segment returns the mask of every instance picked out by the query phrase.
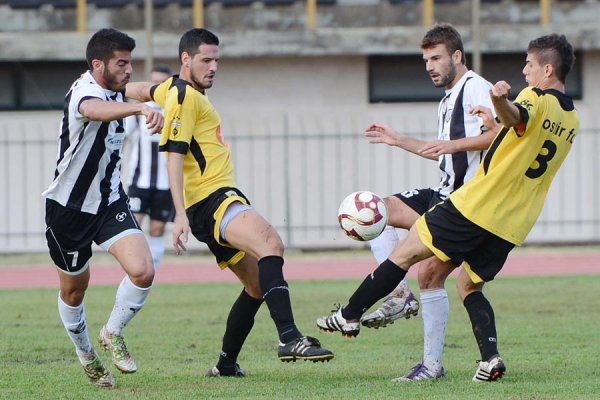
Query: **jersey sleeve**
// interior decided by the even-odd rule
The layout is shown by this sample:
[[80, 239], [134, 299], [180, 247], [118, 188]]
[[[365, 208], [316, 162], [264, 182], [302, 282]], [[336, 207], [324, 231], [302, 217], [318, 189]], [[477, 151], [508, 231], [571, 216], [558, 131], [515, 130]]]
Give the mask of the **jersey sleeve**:
[[151, 87], [150, 91], [150, 95], [154, 102], [160, 105], [161, 109], [165, 107], [165, 102], [167, 98], [169, 92], [169, 88], [171, 87], [173, 81], [172, 77], [159, 84]]
[[170, 89], [164, 105], [164, 114], [165, 118], [159, 148], [160, 151], [172, 152], [182, 154], [187, 154], [193, 135], [197, 116], [201, 115], [198, 103], [193, 96], [186, 95], [186, 86], [175, 86]]
[[106, 96], [105, 92], [99, 85], [95, 84], [89, 84], [81, 79], [73, 89], [71, 95], [71, 104], [75, 105], [75, 115], [77, 119], [86, 119], [80, 112], [80, 107], [83, 102], [90, 99], [96, 99], [105, 100]]
[[525, 132], [529, 122], [533, 120], [534, 116], [538, 113], [540, 102], [540, 96], [536, 93], [535, 88], [529, 87], [522, 90], [517, 97], [514, 103], [520, 111], [521, 117], [521, 123], [514, 127], [518, 132], [523, 133]]

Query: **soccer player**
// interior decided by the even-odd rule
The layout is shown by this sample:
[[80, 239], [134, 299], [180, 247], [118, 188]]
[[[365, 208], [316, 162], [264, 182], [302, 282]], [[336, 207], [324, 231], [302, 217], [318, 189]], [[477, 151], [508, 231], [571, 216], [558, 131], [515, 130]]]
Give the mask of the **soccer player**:
[[[435, 86], [445, 88], [445, 94], [438, 107], [438, 139], [430, 142], [399, 134], [389, 127], [378, 123], [370, 125], [365, 132], [371, 143], [383, 143], [400, 148], [428, 159], [437, 160], [440, 172], [440, 181], [437, 187], [406, 191], [384, 198], [388, 211], [388, 226], [380, 236], [370, 242], [372, 252], [379, 264], [386, 260], [399, 241], [395, 228], [409, 229], [422, 213], [444, 199], [474, 176], [484, 153], [499, 128], [490, 113], [482, 126], [480, 117], [488, 115], [475, 113], [473, 107], [479, 104], [492, 108], [489, 91], [493, 85], [466, 67], [463, 43], [459, 32], [450, 24], [439, 24], [430, 29], [422, 39], [421, 46], [426, 70]], [[424, 336], [423, 358], [411, 371], [397, 379], [401, 381], [425, 380], [444, 377], [442, 360], [449, 309], [448, 295], [444, 287], [445, 280], [456, 266], [449, 262], [443, 262], [434, 256], [420, 263], [418, 277], [421, 296]], [[419, 303], [403, 279], [379, 308], [361, 319], [362, 325], [376, 328], [383, 327], [402, 317], [408, 318], [417, 314]], [[328, 326], [317, 323], [321, 329], [331, 330]], [[493, 126], [489, 130], [486, 125]]]
[[165, 109], [165, 127], [162, 132], [160, 149], [167, 152], [169, 180], [176, 211], [172, 236], [176, 255], [185, 252], [189, 231], [199, 240], [207, 244], [222, 269], [229, 268], [245, 286], [229, 312], [220, 358], [215, 366], [205, 376], [246, 376], [245, 372], [236, 362], [244, 342], [254, 323], [255, 314], [265, 301], [279, 334], [278, 358], [283, 361], [309, 360], [314, 361], [327, 361], [335, 357], [332, 352], [322, 347], [317, 339], [302, 334], [296, 326], [293, 316], [288, 286], [283, 275], [283, 243], [277, 231], [251, 206], [249, 201], [236, 185], [229, 146], [225, 143], [221, 132], [220, 117], [208, 99], [206, 92], [213, 84], [219, 61], [219, 38], [206, 29], [191, 29], [182, 36], [179, 44], [180, 74], [155, 87], [148, 88], [143, 84], [129, 84], [127, 90], [128, 95], [143, 101], [149, 92], [154, 100]]
[[498, 350], [494, 311], [482, 291], [485, 282], [491, 281], [501, 269], [510, 251], [517, 245], [522, 244], [541, 212], [548, 189], [555, 175], [568, 153], [579, 130], [579, 118], [572, 99], [565, 94], [565, 80], [574, 62], [573, 48], [564, 35], [552, 34], [531, 41], [528, 46], [526, 61], [523, 73], [529, 86], [521, 91], [514, 103], [509, 101], [510, 85], [504, 81], [497, 82], [490, 91], [493, 106], [503, 126], [487, 152], [474, 178], [452, 193], [450, 197], [423, 214], [410, 229], [407, 237], [374, 272], [367, 277], [351, 297], [348, 304], [330, 316], [320, 318], [336, 330], [349, 334], [358, 334], [360, 318], [365, 311], [394, 288], [413, 264], [434, 255], [443, 261], [451, 261], [455, 265], [462, 265], [457, 284], [458, 291], [469, 316], [482, 359], [473, 378], [474, 382], [494, 381], [502, 377], [506, 368]]
[[[154, 269], [158, 270], [164, 251], [164, 243], [163, 236], [165, 231], [166, 223], [173, 221], [175, 211], [169, 188], [168, 178], [165, 155], [158, 152], [160, 135], [152, 135], [147, 128], [143, 116], [136, 115], [126, 118], [127, 140], [132, 143], [128, 167], [128, 193], [130, 207], [139, 225], [142, 226], [145, 216], [149, 215], [148, 240], [153, 259]], [[157, 65], [151, 70], [150, 83], [159, 84], [171, 77], [173, 71], [167, 66]], [[162, 113], [160, 106], [154, 102], [147, 102], [146, 104]]]
[[113, 29], [102, 29], [95, 33], [87, 43], [86, 58], [90, 69], [75, 81], [66, 95], [58, 145], [57, 165], [52, 183], [43, 194], [46, 199], [46, 236], [51, 258], [57, 266], [60, 284], [58, 303], [59, 314], [86, 374], [93, 384], [102, 387], [115, 388], [115, 381], [111, 373], [102, 363], [90, 341], [83, 301], [90, 277], [89, 262], [92, 255], [92, 242], [96, 243], [115, 257], [126, 273], [117, 291], [114, 307], [107, 322], [101, 329], [99, 340], [101, 345], [111, 352], [114, 364], [122, 373], [134, 373], [137, 367], [124, 342], [122, 330], [144, 305], [154, 278], [151, 254], [146, 241], [128, 206], [128, 199], [122, 187], [120, 177], [121, 149], [125, 134], [123, 119], [131, 115], [145, 115], [149, 132], [157, 132], [162, 128], [163, 118], [160, 112], [144, 104], [123, 103], [123, 92], [132, 72], [131, 54], [136, 42], [124, 33]]

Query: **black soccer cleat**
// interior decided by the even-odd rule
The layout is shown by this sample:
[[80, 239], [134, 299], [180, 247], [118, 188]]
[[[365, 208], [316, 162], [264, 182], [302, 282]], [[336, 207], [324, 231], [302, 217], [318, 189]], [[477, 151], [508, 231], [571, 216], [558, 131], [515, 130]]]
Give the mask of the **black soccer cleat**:
[[321, 347], [320, 343], [316, 338], [308, 336], [304, 336], [285, 344], [280, 343], [278, 350], [278, 358], [282, 361], [287, 362], [299, 360], [306, 360], [314, 362], [323, 362], [328, 361], [334, 358], [334, 354], [329, 350]]

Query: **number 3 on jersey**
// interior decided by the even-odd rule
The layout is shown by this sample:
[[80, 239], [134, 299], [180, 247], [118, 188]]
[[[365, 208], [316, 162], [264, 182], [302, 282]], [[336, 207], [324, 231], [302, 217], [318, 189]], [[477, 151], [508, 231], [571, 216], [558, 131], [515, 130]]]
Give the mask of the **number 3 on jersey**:
[[546, 140], [543, 145], [542, 149], [546, 149], [546, 151], [542, 151], [537, 155], [536, 159], [538, 166], [535, 168], [530, 167], [525, 174], [528, 178], [534, 179], [539, 177], [543, 175], [547, 169], [549, 161], [555, 156], [557, 150], [557, 146], [554, 142], [550, 140]]

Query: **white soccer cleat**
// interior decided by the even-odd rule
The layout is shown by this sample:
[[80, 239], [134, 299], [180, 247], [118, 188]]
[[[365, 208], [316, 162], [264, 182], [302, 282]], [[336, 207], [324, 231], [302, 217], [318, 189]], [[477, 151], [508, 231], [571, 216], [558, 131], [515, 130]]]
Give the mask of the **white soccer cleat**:
[[360, 324], [359, 320], [351, 321], [346, 320], [342, 315], [342, 308], [339, 304], [336, 309], [332, 310], [333, 314], [329, 316], [324, 316], [317, 319], [315, 324], [322, 330], [328, 332], [333, 332], [337, 331], [341, 332], [343, 336], [352, 337], [356, 337], [360, 331]]
[[501, 378], [504, 374], [506, 370], [506, 367], [502, 359], [498, 356], [493, 356], [490, 360], [486, 361], [480, 361], [478, 367], [474, 376], [472, 380], [478, 383], [495, 381]]
[[376, 329], [385, 327], [389, 324], [393, 324], [397, 320], [401, 318], [409, 319], [412, 316], [417, 316], [419, 308], [419, 303], [411, 291], [408, 291], [406, 297], [400, 297], [392, 295], [387, 297], [385, 301], [381, 304], [379, 308], [373, 312], [364, 316], [360, 320], [363, 326]]
[[110, 351], [114, 365], [123, 373], [133, 373], [137, 371], [137, 366], [126, 346], [123, 336], [108, 332], [105, 325], [103, 326], [100, 332], [99, 338], [99, 342], [106, 351]]

